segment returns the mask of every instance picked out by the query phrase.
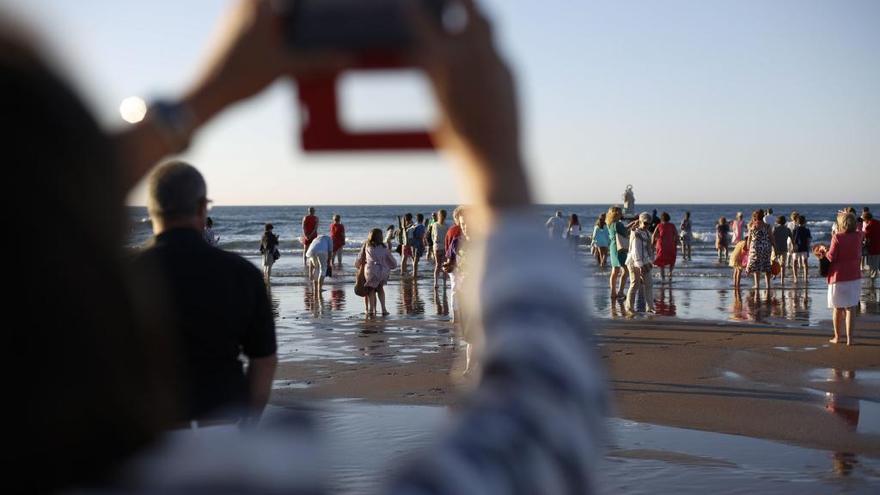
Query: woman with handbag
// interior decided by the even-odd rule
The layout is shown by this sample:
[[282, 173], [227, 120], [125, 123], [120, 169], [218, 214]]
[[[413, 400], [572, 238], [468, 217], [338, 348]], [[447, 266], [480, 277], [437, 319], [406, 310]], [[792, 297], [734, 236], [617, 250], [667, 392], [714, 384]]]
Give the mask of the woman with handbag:
[[[376, 316], [376, 299], [378, 298], [384, 316], [389, 314], [386, 307], [384, 287], [389, 278], [391, 271], [398, 266], [391, 252], [383, 242], [383, 234], [381, 229], [373, 229], [355, 262], [355, 266], [358, 270], [358, 276], [356, 284], [356, 294], [358, 290], [358, 285], [364, 286], [366, 316]], [[361, 285], [361, 276], [363, 281]]]
[[267, 286], [270, 282], [271, 274], [271, 270], [274, 263], [280, 257], [280, 253], [278, 249], [279, 241], [279, 237], [273, 233], [273, 224], [265, 223], [264, 233], [261, 240], [260, 249], [262, 256], [262, 262], [264, 277]]
[[836, 344], [840, 342], [840, 328], [845, 317], [845, 328], [847, 345], [853, 345], [852, 333], [854, 324], [853, 317], [853, 308], [859, 304], [859, 300], [861, 288], [861, 273], [860, 269], [861, 255], [861, 250], [864, 234], [856, 230], [857, 224], [855, 214], [844, 211], [838, 214], [837, 221], [837, 231], [832, 238], [830, 249], [826, 251], [820, 249], [817, 255], [827, 261], [828, 301], [828, 306], [832, 311], [832, 320], [834, 335], [830, 342]]

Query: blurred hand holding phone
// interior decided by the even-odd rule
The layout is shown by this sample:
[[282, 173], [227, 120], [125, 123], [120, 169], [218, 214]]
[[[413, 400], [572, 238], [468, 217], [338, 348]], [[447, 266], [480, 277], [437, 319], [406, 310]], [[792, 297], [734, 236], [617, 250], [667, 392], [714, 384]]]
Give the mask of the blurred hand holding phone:
[[[415, 42], [416, 36], [409, 21], [408, 4], [416, 2], [429, 19], [440, 27], [451, 3], [449, 0], [295, 0], [285, 2], [283, 17], [285, 42], [292, 51], [316, 55], [320, 53], [343, 53], [353, 57], [350, 69], [354, 75], [363, 71], [391, 73], [414, 68], [407, 55]], [[434, 148], [429, 131], [425, 128], [354, 130], [339, 120], [343, 112], [339, 92], [343, 73], [300, 78], [297, 83], [302, 115], [301, 143], [305, 151], [425, 150]]]

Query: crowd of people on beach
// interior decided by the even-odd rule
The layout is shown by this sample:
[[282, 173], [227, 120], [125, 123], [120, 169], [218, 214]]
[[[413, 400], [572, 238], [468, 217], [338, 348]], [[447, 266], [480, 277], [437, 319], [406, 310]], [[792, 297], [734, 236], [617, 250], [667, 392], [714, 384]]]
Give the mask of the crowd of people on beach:
[[[641, 311], [656, 313], [653, 289], [655, 277], [663, 283], [671, 281], [677, 261], [692, 261], [694, 236], [691, 212], [686, 210], [677, 228], [669, 213], [655, 210], [625, 217], [625, 208], [613, 206], [598, 216], [586, 243], [598, 268], [610, 267], [609, 286], [612, 298], [623, 301], [624, 312], [635, 314]], [[383, 231], [377, 227], [369, 232], [355, 259], [356, 283], [362, 284], [364, 297], [366, 316], [387, 315], [384, 288], [392, 271], [399, 269], [400, 275], [416, 279], [422, 258], [431, 263], [435, 288], [450, 281], [453, 321], [460, 313], [456, 300], [455, 262], [460, 248], [464, 209], [460, 207], [453, 212], [451, 225], [447, 225], [447, 212], [441, 209], [427, 215], [406, 213], [397, 217], [397, 224], [391, 224]], [[772, 208], [754, 210], [747, 223], [742, 212], [737, 212], [730, 222], [723, 216], [716, 223], [714, 244], [719, 265], [729, 265], [733, 274], [733, 288], [739, 292], [743, 273], [752, 276], [754, 290], [772, 289], [772, 281], [778, 278], [780, 287], [785, 287], [788, 276], [797, 284], [809, 281], [810, 253], [814, 254], [822, 267], [830, 247], [812, 243], [812, 234], [803, 215], [794, 210], [789, 217], [775, 216]], [[302, 243], [304, 263], [315, 294], [320, 294], [325, 276], [331, 275], [333, 259], [337, 269], [342, 270], [342, 253], [346, 242], [344, 226], [339, 215], [335, 215], [328, 234], [319, 234], [319, 221], [314, 208], [308, 208], [298, 240]], [[853, 207], [840, 211], [855, 218], [855, 230], [861, 237], [859, 280], [863, 274], [874, 284], [880, 263], [880, 228], [866, 206], [857, 218]], [[829, 290], [839, 294], [833, 298], [829, 294], [829, 305], [834, 308], [835, 329], [847, 320], [851, 329], [853, 317], [844, 309], [858, 304], [858, 293], [842, 300], [840, 294], [841, 282], [851, 282], [854, 272], [848, 270], [843, 279], [837, 274], [844, 261], [837, 261], [820, 274], [828, 278]], [[575, 254], [579, 253], [585, 232], [576, 213], [566, 216], [559, 210], [544, 223], [549, 238], [567, 243]], [[278, 238], [272, 234], [272, 224], [268, 224], [260, 247], [267, 284], [271, 273], [271, 267], [278, 256]], [[840, 214], [832, 225], [832, 242], [847, 231]], [[624, 194], [624, 200], [633, 208], [634, 197], [631, 184]], [[214, 237], [206, 225], [206, 239]]]
[[[53, 239], [61, 249], [38, 249], [40, 263], [13, 263], [11, 277], [25, 286], [7, 296], [13, 324], [10, 369], [22, 371], [11, 382], [11, 437], [4, 454], [9, 491], [33, 493], [325, 493], [333, 488], [325, 469], [334, 459], [309, 411], [280, 411], [274, 422], [260, 423], [278, 367], [278, 340], [266, 285], [281, 242], [272, 224], [265, 225], [261, 244], [265, 273], [244, 258], [215, 246], [219, 239], [208, 222], [208, 185], [196, 167], [172, 158], [186, 151], [204, 126], [224, 110], [252, 98], [280, 79], [334, 76], [346, 60], [292, 50], [284, 42], [282, 13], [269, 0], [238, 0], [227, 14], [198, 75], [178, 98], [151, 102], [143, 120], [113, 134], [100, 126], [84, 100], [21, 29], [0, 30], [3, 118], [8, 135], [6, 156], [21, 184], [37, 184], [44, 193], [35, 201], [32, 187], [9, 187], [10, 231], [25, 232], [61, 211], [66, 219], [53, 227]], [[386, 493], [592, 493], [606, 434], [608, 406], [607, 383], [595, 348], [594, 325], [583, 308], [584, 287], [567, 249], [541, 236], [540, 223], [524, 222], [516, 215], [534, 207], [523, 154], [514, 76], [497, 51], [490, 22], [474, 0], [459, 0], [465, 21], [450, 32], [416, 7], [404, 21], [414, 35], [412, 55], [429, 79], [445, 123], [435, 140], [455, 157], [460, 183], [469, 185], [473, 205], [457, 216], [461, 235], [446, 245], [449, 229], [442, 211], [422, 238], [404, 220], [399, 245], [416, 273], [420, 240], [433, 259], [435, 286], [451, 271], [458, 286], [461, 275], [479, 278], [477, 315], [485, 341], [480, 379], [455, 411], [459, 418], [424, 453], [399, 466], [386, 484]], [[618, 272], [624, 265], [649, 303], [653, 217], [644, 213], [624, 227], [619, 207], [608, 211], [609, 259]], [[345, 233], [339, 218], [325, 235], [313, 210], [303, 219], [304, 259], [317, 292]], [[376, 296], [396, 263], [380, 229], [372, 229], [357, 258], [363, 293]], [[148, 208], [154, 234], [148, 247], [133, 255], [125, 252], [125, 198], [143, 178], [147, 181]], [[862, 245], [850, 215], [844, 215], [840, 232], [821, 258], [838, 267], [837, 285], [849, 281], [848, 252]], [[475, 236], [492, 256], [465, 267], [464, 240]], [[13, 246], [18, 259], [33, 259], [35, 244], [22, 236]], [[376, 299], [369, 298], [368, 311], [377, 312]]]
[[[467, 234], [465, 219], [465, 208], [460, 206], [453, 210], [450, 223], [448, 212], [443, 208], [428, 214], [408, 212], [397, 217], [397, 225], [391, 224], [383, 231], [380, 227], [371, 228], [360, 245], [354, 261], [356, 294], [364, 298], [366, 316], [388, 315], [384, 288], [393, 272], [398, 269], [400, 276], [416, 281], [419, 276], [419, 266], [423, 259], [430, 263], [434, 289], [449, 287], [453, 323], [460, 312], [456, 297], [462, 274], [461, 261]], [[346, 243], [346, 230], [340, 215], [334, 215], [328, 234], [320, 234], [320, 221], [314, 207], [310, 207], [301, 222], [301, 234], [295, 236], [302, 247], [303, 263], [315, 297], [320, 297], [325, 277], [332, 276], [333, 270], [343, 271], [343, 253]], [[265, 283], [271, 285], [272, 267], [280, 257], [279, 236], [274, 233], [274, 224], [266, 223], [259, 248]], [[215, 236], [206, 224], [205, 239]], [[381, 309], [377, 310], [377, 301]]]
[[[755, 210], [747, 223], [741, 211], [729, 223], [725, 217], [719, 218], [715, 231], [715, 246], [718, 264], [727, 263], [733, 271], [733, 285], [736, 292], [740, 290], [743, 273], [752, 276], [754, 290], [760, 290], [762, 278], [766, 291], [772, 289], [772, 279], [779, 278], [782, 288], [786, 283], [786, 274], [790, 273], [794, 284], [809, 282], [809, 258], [812, 253], [818, 261], [821, 276], [826, 277], [828, 284], [828, 305], [832, 310], [834, 337], [830, 342], [838, 344], [844, 325], [849, 344], [853, 323], [852, 307], [858, 305], [863, 275], [874, 285], [880, 271], [880, 225], [866, 206], [857, 217], [855, 208], [849, 207], [838, 211], [831, 230], [831, 246], [813, 244], [811, 231], [806, 225], [806, 218], [796, 210], [789, 217], [775, 216], [772, 208]], [[598, 267], [611, 266], [609, 284], [611, 298], [625, 300], [624, 309], [631, 314], [636, 313], [636, 300], [644, 301], [644, 310], [654, 314], [653, 271], [658, 270], [661, 283], [671, 279], [680, 248], [684, 262], [692, 260], [693, 229], [690, 210], [685, 213], [677, 229], [667, 212], [643, 212], [633, 217], [624, 217], [624, 209], [613, 206], [598, 216], [589, 240], [590, 251]], [[581, 228], [577, 214], [571, 214], [566, 222], [561, 210], [545, 222], [550, 239], [567, 240], [576, 248], [580, 243]], [[634, 197], [631, 184], [623, 195], [625, 207], [634, 208]]]

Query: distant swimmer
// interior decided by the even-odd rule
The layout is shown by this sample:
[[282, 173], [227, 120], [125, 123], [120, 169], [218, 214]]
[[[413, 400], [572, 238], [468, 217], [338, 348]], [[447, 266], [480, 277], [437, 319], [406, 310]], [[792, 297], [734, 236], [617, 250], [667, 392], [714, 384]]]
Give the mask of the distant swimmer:
[[623, 210], [623, 214], [625, 215], [634, 213], [635, 209], [635, 199], [633, 191], [633, 186], [630, 184], [628, 184], [622, 196], [624, 206]]

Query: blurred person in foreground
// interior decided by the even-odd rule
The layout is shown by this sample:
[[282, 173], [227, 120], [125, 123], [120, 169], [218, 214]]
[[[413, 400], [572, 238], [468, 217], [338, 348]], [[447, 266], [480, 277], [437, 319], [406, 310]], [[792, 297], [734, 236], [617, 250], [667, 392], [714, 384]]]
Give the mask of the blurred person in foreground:
[[[10, 296], [14, 315], [33, 323], [13, 332], [13, 367], [31, 370], [13, 384], [16, 430], [3, 460], [12, 472], [42, 474], [27, 477], [29, 492], [48, 492], [93, 487], [130, 491], [319, 493], [326, 485], [317, 480], [307, 435], [246, 432], [221, 436], [190, 434], [167, 441], [178, 404], [165, 386], [170, 351], [160, 345], [168, 339], [145, 298], [162, 291], [148, 289], [148, 280], [129, 275], [122, 258], [125, 195], [161, 158], [184, 150], [197, 129], [226, 107], [255, 95], [284, 74], [302, 78], [345, 62], [335, 57], [313, 59], [283, 48], [277, 20], [267, 1], [240, 0], [232, 10], [199, 78], [180, 100], [170, 103], [192, 117], [170, 126], [168, 113], [154, 107], [143, 122], [113, 137], [102, 132], [79, 99], [27, 44], [2, 35], [0, 97], [9, 140], [8, 161], [32, 183], [40, 183], [46, 195], [11, 226], [23, 230], [54, 212], [67, 211], [69, 217], [57, 234], [68, 243], [65, 250], [49, 250], [36, 278], [29, 263], [11, 274], [26, 287]], [[520, 147], [520, 127], [512, 76], [496, 52], [489, 24], [472, 0], [461, 0], [468, 22], [453, 35], [440, 30], [415, 9], [411, 15], [419, 40], [416, 56], [429, 75], [442, 115], [436, 143], [456, 156], [455, 170], [472, 206], [467, 225], [480, 236], [474, 239], [472, 316], [486, 334], [480, 383], [459, 410], [454, 427], [431, 450], [398, 473], [387, 489], [392, 493], [589, 493], [603, 440], [606, 389], [594, 352], [591, 327], [583, 308], [582, 280], [570, 257], [540, 234], [543, 226], [521, 221], [532, 200]], [[7, 207], [31, 203], [31, 194], [22, 188], [4, 197]], [[15, 245], [23, 256], [32, 246]], [[59, 390], [44, 390], [51, 381]]]
[[[156, 168], [148, 177], [148, 209], [155, 235], [150, 244], [135, 260], [136, 269], [157, 274], [168, 291], [164, 302], [175, 317], [173, 336], [181, 352], [178, 379], [183, 388], [179, 403], [183, 406], [179, 419], [194, 426], [236, 423], [241, 419], [259, 417], [268, 401], [277, 360], [274, 321], [261, 272], [254, 265], [239, 255], [216, 248], [206, 241], [202, 232], [207, 213], [207, 186], [200, 172], [190, 165], [180, 161], [171, 161]], [[247, 357], [246, 370], [240, 355]]]

